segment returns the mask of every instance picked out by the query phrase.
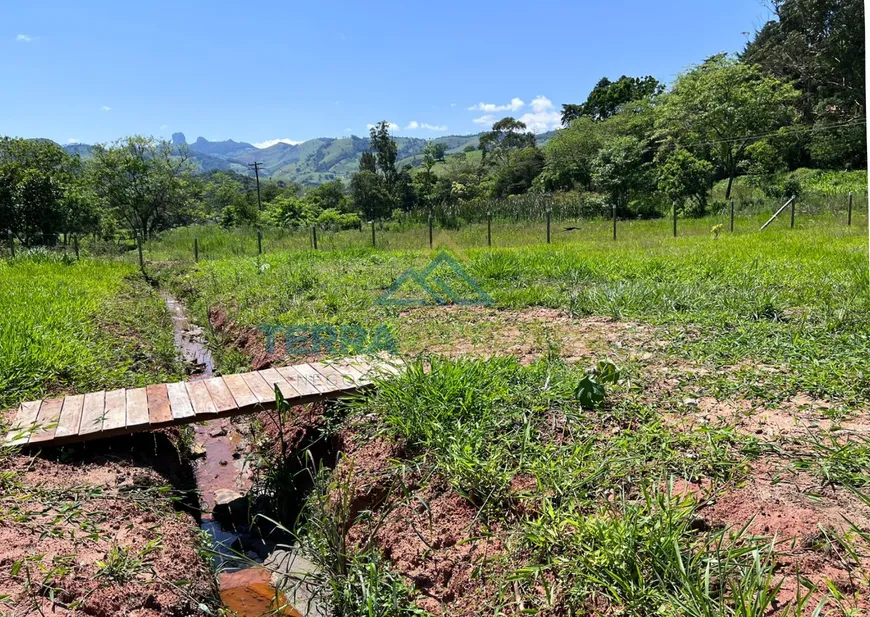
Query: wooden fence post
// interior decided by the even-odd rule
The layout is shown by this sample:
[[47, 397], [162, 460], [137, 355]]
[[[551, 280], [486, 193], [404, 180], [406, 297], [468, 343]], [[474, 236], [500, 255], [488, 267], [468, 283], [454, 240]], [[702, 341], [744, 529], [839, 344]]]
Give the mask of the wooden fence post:
[[491, 229], [491, 223], [492, 219], [491, 212], [487, 212], [487, 234], [488, 246], [490, 247], [492, 246]]
[[318, 246], [317, 241], [317, 229], [316, 224], [312, 226], [312, 230], [313, 244], [314, 250], [317, 250]]
[[144, 262], [142, 240], [142, 235], [139, 231], [136, 234], [137, 241], [139, 262], [140, 268], [144, 274]]
[[195, 262], [198, 262], [198, 255], [199, 251], [198, 246], [198, 237], [194, 236], [194, 254]]
[[429, 245], [430, 251], [433, 247], [433, 218], [430, 212], [428, 219], [429, 241]]
[[74, 248], [77, 261], [78, 260], [80, 259], [79, 243], [78, 236], [74, 234]]
[[9, 246], [11, 254], [11, 257], [14, 258], [15, 256], [15, 248], [14, 237], [10, 229], [7, 232]]
[[673, 237], [677, 238], [677, 203], [675, 200], [673, 203]]
[[848, 209], [848, 213], [847, 226], [851, 226], [852, 222], [853, 201], [854, 193], [855, 192], [849, 191]]
[[549, 245], [551, 241], [551, 212], [549, 208], [546, 211], [546, 241]]
[[373, 220], [372, 219], [371, 223], [372, 247], [376, 249], [376, 238], [375, 221]]
[[796, 200], [794, 197], [791, 203], [790, 224], [790, 228], [794, 229], [795, 222]]
[[615, 202], [612, 207], [612, 228], [613, 226], [612, 232], [613, 240], [616, 241], [617, 237], [617, 210]]
[[730, 201], [730, 231], [733, 232], [734, 230], [735, 206], [735, 200], [732, 198]]
[[262, 249], [262, 232], [259, 228], [257, 231], [258, 250], [258, 254], [262, 254], [263, 250]]

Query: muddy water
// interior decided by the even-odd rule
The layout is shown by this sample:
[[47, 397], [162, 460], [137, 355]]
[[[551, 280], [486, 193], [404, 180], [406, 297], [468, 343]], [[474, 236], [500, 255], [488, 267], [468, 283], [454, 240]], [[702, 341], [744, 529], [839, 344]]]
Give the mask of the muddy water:
[[[245, 529], [227, 528], [212, 517], [217, 492], [228, 491], [245, 495], [251, 487], [250, 470], [246, 468], [240, 435], [227, 418], [194, 425], [199, 457], [195, 465], [196, 483], [201, 495], [202, 509], [201, 526], [210, 536], [217, 566], [221, 570], [219, 585], [222, 602], [240, 617], [259, 617], [263, 615], [299, 616], [299, 613], [289, 608], [279, 608], [287, 605], [286, 599], [271, 587], [269, 571], [257, 566], [240, 569], [233, 547], [251, 543]], [[172, 317], [175, 347], [185, 363], [193, 368], [192, 381], [214, 377], [214, 362], [205, 342], [201, 328], [189, 322], [182, 304], [169, 294], [164, 293], [163, 297]], [[260, 556], [252, 552], [247, 554], [250, 560], [261, 561]]]

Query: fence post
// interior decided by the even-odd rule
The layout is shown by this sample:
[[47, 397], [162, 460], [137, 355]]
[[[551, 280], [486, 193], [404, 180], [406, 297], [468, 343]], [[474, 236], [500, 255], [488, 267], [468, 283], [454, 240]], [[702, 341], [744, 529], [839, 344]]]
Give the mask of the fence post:
[[549, 208], [546, 211], [546, 239], [548, 245], [551, 241], [551, 212]]
[[849, 191], [848, 211], [848, 215], [847, 226], [851, 226], [852, 222], [853, 201], [854, 193], [855, 192]]
[[430, 212], [428, 219], [429, 241], [429, 245], [430, 251], [433, 247], [433, 220], [432, 215]]
[[790, 228], [794, 228], [795, 222], [796, 199], [796, 197], [793, 197], [793, 199], [791, 203], [790, 224]]
[[732, 198], [730, 201], [730, 231], [733, 232], [734, 230], [735, 206], [735, 200]]
[[74, 234], [74, 248], [77, 261], [78, 260], [80, 259], [79, 244], [78, 236]]
[[314, 250], [317, 250], [318, 246], [317, 241], [317, 228], [316, 224], [312, 226], [312, 230], [313, 244]]
[[372, 246], [374, 248], [376, 248], [376, 240], [375, 221], [373, 220], [369, 222], [371, 223], [371, 224]]
[[7, 230], [7, 234], [11, 256], [13, 259], [15, 256], [15, 250], [14, 237], [11, 231], [12, 230]]
[[612, 233], [614, 242], [617, 238], [617, 210], [615, 202], [612, 207], [612, 226], [613, 228]]
[[675, 200], [673, 203], [673, 237], [677, 238], [677, 203]]
[[136, 235], [137, 241], [139, 262], [140, 268], [144, 274], [144, 262], [142, 240], [142, 234], [137, 231]]
[[492, 218], [491, 216], [491, 212], [487, 212], [487, 234], [488, 246], [490, 247], [492, 246], [491, 229], [491, 222]]
[[198, 238], [196, 235], [194, 238], [194, 258], [195, 262], [198, 262], [198, 255], [199, 251], [198, 244]]
[[257, 232], [258, 250], [258, 254], [262, 254], [263, 253], [262, 246], [262, 233], [261, 229], [258, 229]]

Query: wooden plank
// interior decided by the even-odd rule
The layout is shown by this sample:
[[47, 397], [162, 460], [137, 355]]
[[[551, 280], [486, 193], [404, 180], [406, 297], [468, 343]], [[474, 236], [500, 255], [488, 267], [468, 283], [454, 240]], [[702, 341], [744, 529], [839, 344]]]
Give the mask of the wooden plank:
[[55, 432], [55, 438], [70, 437], [78, 434], [83, 409], [84, 395], [71, 395], [64, 397], [61, 414], [58, 426]]
[[98, 432], [102, 430], [105, 408], [105, 391], [85, 394], [80, 426], [78, 433], [82, 435]]
[[302, 376], [309, 384], [318, 389], [319, 393], [326, 394], [334, 393], [340, 389], [337, 386], [327, 381], [322, 374], [318, 372], [315, 368], [308, 364], [302, 364], [300, 365], [294, 365], [294, 369], [299, 372]]
[[7, 436], [8, 445], [18, 445], [28, 443], [32, 434], [31, 430], [38, 417], [42, 401], [31, 401], [22, 403], [17, 413], [11, 429]]
[[323, 364], [330, 367], [338, 372], [346, 379], [346, 383], [354, 387], [359, 387], [371, 382], [365, 378], [363, 376], [362, 372], [348, 362], [340, 361], [330, 361]]
[[172, 416], [166, 383], [146, 386], [146, 394], [148, 403], [149, 421], [151, 425], [161, 425], [172, 421]]
[[63, 398], [56, 398], [43, 401], [36, 421], [40, 428], [39, 430], [31, 435], [29, 443], [36, 443], [54, 440], [63, 404]]
[[301, 396], [316, 396], [321, 392], [304, 377], [292, 366], [285, 367], [279, 367], [276, 369], [285, 380], [292, 385]]
[[126, 427], [126, 389], [118, 389], [106, 393], [105, 400], [105, 412], [102, 430], [107, 431]]
[[187, 393], [189, 397], [195, 414], [198, 415], [212, 415], [218, 412], [209, 393], [207, 386], [203, 380], [186, 382]]
[[293, 385], [283, 378], [277, 370], [273, 368], [257, 371], [270, 387], [277, 385], [281, 393], [287, 401], [292, 401], [292, 399], [299, 398], [300, 395]]
[[334, 367], [324, 363], [316, 362], [309, 365], [322, 375], [327, 382], [333, 384], [337, 390], [348, 390], [356, 388], [356, 384], [339, 371]]
[[173, 420], [177, 420], [194, 416], [194, 410], [188, 395], [186, 386], [184, 382], [167, 383], [166, 385]]
[[256, 372], [251, 372], [240, 375], [260, 403], [273, 403], [275, 400], [274, 389]]
[[146, 388], [138, 388], [134, 389], [130, 389], [126, 391], [126, 427], [134, 427], [149, 423], [148, 401]]
[[223, 412], [238, 408], [238, 406], [229, 388], [221, 377], [216, 377], [202, 381], [205, 383], [214, 405], [216, 412]]
[[232, 375], [223, 376], [223, 380], [230, 391], [235, 401], [238, 408], [245, 408], [257, 404], [258, 400], [247, 385], [240, 374], [234, 374]]

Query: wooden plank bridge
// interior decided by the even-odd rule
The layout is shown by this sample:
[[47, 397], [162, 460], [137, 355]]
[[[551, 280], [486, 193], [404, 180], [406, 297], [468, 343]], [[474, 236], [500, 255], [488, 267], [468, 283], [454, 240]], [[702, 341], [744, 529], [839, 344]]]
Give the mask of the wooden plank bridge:
[[374, 378], [391, 376], [399, 373], [401, 365], [394, 360], [358, 356], [337, 361], [308, 363], [190, 381], [73, 395], [21, 403], [5, 441], [9, 445], [53, 446], [127, 434], [274, 409], [276, 405], [275, 386], [291, 406], [326, 400], [354, 393], [372, 385]]

